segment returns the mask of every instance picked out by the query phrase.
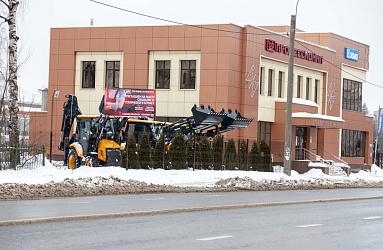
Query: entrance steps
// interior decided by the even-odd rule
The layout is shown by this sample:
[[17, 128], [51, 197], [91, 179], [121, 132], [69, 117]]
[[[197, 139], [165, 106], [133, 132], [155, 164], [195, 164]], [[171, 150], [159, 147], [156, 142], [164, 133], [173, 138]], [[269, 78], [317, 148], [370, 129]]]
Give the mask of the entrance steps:
[[300, 149], [299, 150], [304, 153], [303, 154], [303, 161], [308, 161], [308, 169], [316, 168], [322, 170], [322, 172], [331, 176], [348, 176], [350, 173], [350, 166], [344, 161], [338, 157], [328, 152], [326, 152], [326, 154], [331, 156], [332, 159], [325, 159], [318, 155], [304, 148]]
[[350, 172], [350, 168], [347, 164], [335, 162], [331, 160], [323, 160], [319, 161], [311, 161], [307, 164], [309, 169], [315, 168], [320, 169], [325, 173], [331, 176], [348, 176]]
[[329, 171], [329, 175], [334, 176], [347, 176], [349, 175], [349, 171], [350, 167], [348, 165], [341, 163], [335, 163], [334, 166], [330, 167]]

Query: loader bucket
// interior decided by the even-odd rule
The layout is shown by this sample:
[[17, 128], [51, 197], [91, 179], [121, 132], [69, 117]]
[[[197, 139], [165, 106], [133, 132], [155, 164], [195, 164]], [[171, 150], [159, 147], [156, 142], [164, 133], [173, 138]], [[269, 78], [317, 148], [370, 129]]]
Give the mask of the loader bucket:
[[194, 125], [198, 126], [201, 125], [218, 125], [224, 120], [225, 116], [224, 114], [218, 113], [209, 107], [205, 108], [203, 105], [199, 107], [198, 108], [195, 104], [192, 109], [192, 112], [194, 121]]
[[213, 137], [219, 133], [226, 132], [238, 128], [244, 128], [248, 126], [252, 121], [252, 119], [248, 119], [240, 115], [238, 111], [232, 112], [230, 109], [227, 113], [223, 110], [219, 112], [216, 112], [208, 106], [206, 109], [202, 104], [199, 108], [195, 104], [191, 109], [193, 116], [181, 119], [173, 123], [164, 126], [163, 130], [167, 138], [172, 138], [177, 131], [181, 132], [185, 135], [189, 135], [193, 134], [195, 135], [202, 136]]
[[246, 128], [252, 121], [252, 119], [249, 119], [241, 117], [242, 118], [236, 118], [234, 121], [229, 127], [238, 128]]
[[226, 115], [224, 119], [221, 124], [220, 132], [224, 132], [235, 129], [240, 128], [246, 128], [252, 121], [252, 119], [250, 119], [240, 116], [242, 115], [238, 112], [237, 111], [233, 112], [230, 110], [227, 112], [225, 112]]

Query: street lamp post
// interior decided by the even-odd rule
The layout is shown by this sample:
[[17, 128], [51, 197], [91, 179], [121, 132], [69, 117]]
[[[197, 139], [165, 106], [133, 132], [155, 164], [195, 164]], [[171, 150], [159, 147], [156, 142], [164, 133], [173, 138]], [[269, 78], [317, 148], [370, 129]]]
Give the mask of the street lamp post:
[[58, 90], [54, 90], [52, 94], [51, 105], [52, 108], [51, 113], [50, 130], [50, 151], [49, 155], [50, 159], [50, 162], [52, 162], [52, 148], [53, 132], [53, 121], [54, 105], [54, 99], [58, 97], [59, 96], [59, 92]]

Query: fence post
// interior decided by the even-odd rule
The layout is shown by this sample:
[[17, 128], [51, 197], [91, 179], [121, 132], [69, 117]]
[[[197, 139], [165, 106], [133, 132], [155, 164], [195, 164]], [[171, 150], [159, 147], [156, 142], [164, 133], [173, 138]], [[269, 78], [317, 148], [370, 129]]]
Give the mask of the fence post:
[[165, 134], [163, 131], [162, 141], [163, 145], [162, 158], [162, 169], [165, 169], [165, 157], [166, 151], [165, 138]]
[[42, 154], [42, 166], [45, 166], [45, 148], [43, 144], [42, 146], [42, 150], [41, 148]]
[[125, 146], [126, 160], [125, 165], [125, 169], [128, 170], [129, 168], [129, 159], [128, 155], [129, 157], [128, 153], [129, 155], [129, 150], [128, 145], [129, 139], [128, 137], [130, 136], [126, 136], [126, 138], [125, 142], [126, 142]]
[[246, 167], [246, 171], [250, 170], [249, 169], [248, 167], [249, 153], [249, 140], [247, 137], [246, 142], [246, 150], [247, 148], [246, 155], [246, 160], [245, 158], [246, 164], [245, 162]]
[[9, 158], [10, 166], [8, 166], [12, 169], [14, 169], [15, 159], [15, 148], [10, 147], [9, 150]]
[[193, 171], [195, 170], [196, 160], [196, 134], [194, 134], [193, 149], [194, 149], [193, 152]]
[[12, 167], [15, 171], [16, 170], [17, 162], [18, 164], [19, 152], [19, 147], [16, 147], [15, 149], [14, 162]]
[[225, 153], [226, 149], [226, 144], [224, 140], [224, 136], [222, 134], [221, 140], [222, 138], [222, 144], [221, 148], [222, 146], [221, 151], [222, 149], [221, 154], [221, 168], [219, 169], [223, 170], [225, 155], [226, 151]]
[[[237, 164], [236, 163], [238, 170], [243, 170], [242, 167], [243, 167], [242, 164], [241, 154], [240, 150], [241, 140], [242, 139], [238, 138], [237, 143], [237, 147], [236, 152], [238, 152], [236, 159], [237, 158], [236, 160], [235, 160]], [[234, 165], [234, 169], [235, 171], [235, 167]]]

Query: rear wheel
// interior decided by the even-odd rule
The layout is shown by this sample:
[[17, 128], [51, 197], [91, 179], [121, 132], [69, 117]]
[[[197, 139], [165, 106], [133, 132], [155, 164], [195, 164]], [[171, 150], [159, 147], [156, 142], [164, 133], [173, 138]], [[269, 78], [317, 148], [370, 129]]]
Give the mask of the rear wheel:
[[91, 161], [91, 167], [99, 167], [100, 166], [99, 161], [97, 155], [93, 155], [95, 156], [92, 156]]
[[75, 150], [73, 149], [69, 149], [68, 153], [68, 157], [67, 164], [69, 169], [74, 169], [80, 167], [81, 163], [81, 159], [78, 156]]

